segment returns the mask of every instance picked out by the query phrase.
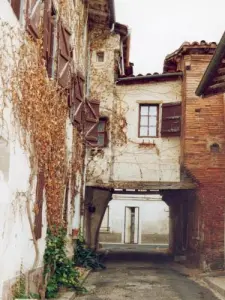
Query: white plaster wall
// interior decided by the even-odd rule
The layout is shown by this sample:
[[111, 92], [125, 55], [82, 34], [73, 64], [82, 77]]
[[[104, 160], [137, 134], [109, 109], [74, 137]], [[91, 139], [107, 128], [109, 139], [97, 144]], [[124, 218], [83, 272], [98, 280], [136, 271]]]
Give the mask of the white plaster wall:
[[124, 242], [124, 236], [125, 214], [125, 207], [139, 207], [139, 243], [141, 243], [141, 234], [169, 234], [169, 209], [167, 205], [161, 200], [160, 196], [147, 196], [147, 197], [131, 195], [114, 195], [113, 200], [109, 202], [109, 222], [110, 232], [115, 233], [121, 233], [122, 243]]
[[[90, 32], [90, 71], [89, 76], [90, 92], [90, 96], [94, 99], [100, 100], [100, 116], [109, 118], [109, 127], [113, 122], [113, 112], [115, 105], [115, 100], [114, 96], [115, 88], [114, 81], [115, 83], [115, 62], [116, 54], [120, 49], [120, 36], [110, 31], [106, 28], [105, 30], [97, 29]], [[91, 151], [88, 148], [87, 157], [87, 182], [96, 181], [107, 182], [111, 180], [112, 176], [113, 167], [110, 163], [113, 149], [111, 141], [110, 131], [109, 129], [108, 134], [109, 142], [108, 147], [104, 148], [99, 151]], [[97, 52], [105, 52], [104, 62], [97, 62]]]
[[[1, 158], [0, 163], [0, 251], [0, 300], [2, 296], [3, 283], [16, 277], [18, 274], [22, 265], [23, 271], [26, 272], [32, 268], [35, 258], [35, 254], [30, 227], [28, 220], [25, 194], [28, 190], [30, 172], [28, 155], [23, 151], [15, 134], [11, 121], [11, 111], [10, 102], [4, 112], [4, 123], [1, 122], [0, 138], [6, 142], [1, 144], [0, 153]], [[0, 20], [8, 23], [13, 27], [20, 26], [8, 1], [6, 0], [1, 0]], [[45, 213], [46, 207], [44, 202], [43, 211], [43, 223], [42, 238], [38, 241], [38, 245], [40, 253], [40, 258], [37, 265], [41, 267], [43, 254], [45, 246], [46, 218]], [[36, 181], [30, 195], [29, 200], [32, 217], [34, 219], [34, 214], [32, 213], [35, 196], [35, 191]], [[2, 98], [0, 98], [0, 106], [2, 110]]]
[[[180, 137], [162, 138], [138, 138], [138, 130], [139, 108], [140, 103], [157, 103], [160, 105], [159, 114], [159, 118], [161, 118], [161, 106], [164, 103], [181, 101], [181, 81], [170, 81], [168, 82], [161, 82], [155, 83], [151, 82], [147, 84], [139, 84], [127, 86], [117, 86], [116, 89], [117, 94], [120, 98], [125, 111], [125, 115], [127, 122], [127, 127], [126, 131], [127, 135], [128, 143], [122, 147], [115, 149], [115, 160], [113, 172], [113, 176], [114, 180], [125, 181], [180, 181], [180, 167], [179, 163], [180, 153]], [[145, 147], [141, 146], [141, 143], [151, 144]], [[159, 130], [161, 125], [161, 119], [159, 121]]]
[[[92, 165], [93, 175], [90, 182], [96, 182], [95, 174], [98, 174], [98, 181], [106, 183], [108, 179], [104, 176], [107, 163], [111, 169], [111, 173], [110, 180], [115, 181], [127, 181], [136, 182], [134, 181], [176, 182], [180, 181], [180, 137], [161, 138], [160, 135], [156, 138], [138, 138], [139, 110], [139, 104], [159, 104], [159, 133], [161, 125], [162, 104], [181, 101], [181, 82], [177, 80], [165, 82], [151, 82], [144, 84], [134, 84], [119, 86], [118, 84], [115, 89], [114, 100], [117, 104], [117, 106], [121, 106], [128, 126], [123, 130], [127, 136], [127, 143], [122, 146], [113, 145], [113, 150], [109, 152], [109, 147], [102, 150], [103, 154], [99, 155], [94, 158], [94, 164]], [[102, 177], [99, 175], [103, 173]]]

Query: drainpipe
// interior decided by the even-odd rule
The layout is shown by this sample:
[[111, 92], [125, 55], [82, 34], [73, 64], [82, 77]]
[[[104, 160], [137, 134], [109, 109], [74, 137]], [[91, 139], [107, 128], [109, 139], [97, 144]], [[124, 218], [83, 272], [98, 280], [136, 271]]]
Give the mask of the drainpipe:
[[[72, 225], [72, 235], [73, 239], [76, 239], [78, 236], [79, 231], [80, 227], [80, 196], [81, 196], [79, 192], [74, 198], [74, 209], [75, 211], [73, 216]], [[79, 185], [77, 186], [80, 186], [81, 179], [80, 181], [79, 179]]]

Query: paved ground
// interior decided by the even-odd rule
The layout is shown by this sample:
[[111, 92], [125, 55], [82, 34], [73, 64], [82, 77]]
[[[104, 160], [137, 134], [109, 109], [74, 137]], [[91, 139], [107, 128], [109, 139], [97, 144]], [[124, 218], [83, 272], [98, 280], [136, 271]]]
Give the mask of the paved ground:
[[164, 253], [147, 251], [147, 249], [139, 251], [137, 248], [130, 251], [118, 249], [115, 248], [109, 252], [106, 261], [107, 269], [99, 272], [92, 273], [87, 280], [86, 286], [89, 291], [87, 295], [77, 297], [81, 300], [118, 300], [127, 299], [140, 300], [144, 299], [153, 300], [218, 300], [211, 291], [195, 282], [171, 268], [172, 262], [171, 258]]

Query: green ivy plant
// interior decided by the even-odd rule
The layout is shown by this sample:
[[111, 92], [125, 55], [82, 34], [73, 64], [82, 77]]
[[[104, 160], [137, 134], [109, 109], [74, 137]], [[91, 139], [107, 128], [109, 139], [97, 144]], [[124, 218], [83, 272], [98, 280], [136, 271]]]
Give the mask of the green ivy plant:
[[92, 269], [92, 270], [105, 269], [105, 265], [102, 264], [100, 255], [95, 252], [97, 251], [94, 251], [86, 246], [85, 241], [83, 237], [80, 233], [75, 246], [74, 253], [74, 261], [76, 265], [77, 266]]
[[85, 290], [79, 281], [79, 274], [78, 270], [76, 270], [74, 262], [67, 257], [65, 247], [66, 249], [66, 233], [65, 229], [59, 229], [54, 233], [50, 230], [48, 230], [47, 234], [45, 254], [44, 255], [44, 277], [48, 279], [46, 290], [46, 298], [55, 298], [59, 291], [60, 287], [64, 287], [71, 288], [78, 291], [82, 292]]
[[13, 299], [39, 299], [40, 297], [38, 294], [34, 293], [27, 293], [26, 288], [26, 280], [25, 275], [23, 272], [22, 264], [21, 264], [19, 277], [18, 278], [12, 288]]

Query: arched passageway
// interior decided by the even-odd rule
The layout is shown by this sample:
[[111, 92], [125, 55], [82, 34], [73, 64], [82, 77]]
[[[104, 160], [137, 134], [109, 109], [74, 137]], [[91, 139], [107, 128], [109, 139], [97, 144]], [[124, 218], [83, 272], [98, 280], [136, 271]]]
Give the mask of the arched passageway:
[[[194, 190], [165, 190], [150, 192], [148, 196], [153, 199], [158, 195], [165, 203], [165, 209], [167, 206], [168, 218], [166, 225], [168, 229], [168, 248], [170, 253], [177, 259], [186, 259], [188, 254], [192, 255], [192, 246], [190, 242], [190, 236], [196, 224], [195, 213], [196, 215], [196, 199]], [[98, 249], [99, 245], [99, 235], [102, 222], [109, 203], [112, 198], [117, 199], [120, 197], [117, 192], [110, 190], [88, 187], [86, 191], [84, 225], [84, 231], [87, 244], [94, 249]], [[120, 235], [121, 243], [140, 244], [143, 240], [144, 235], [140, 234], [140, 223], [138, 226], [137, 218], [140, 213], [140, 211], [134, 201], [132, 206], [127, 206], [123, 204], [122, 214], [124, 214], [122, 227], [122, 231]], [[125, 192], [122, 194], [140, 198], [140, 193]], [[122, 213], [119, 211], [119, 207], [114, 207], [115, 219]], [[131, 227], [132, 218], [134, 225], [136, 221], [136, 227], [134, 226], [134, 230], [131, 229], [129, 234], [128, 227]], [[126, 219], [130, 219], [130, 223], [126, 223]]]

